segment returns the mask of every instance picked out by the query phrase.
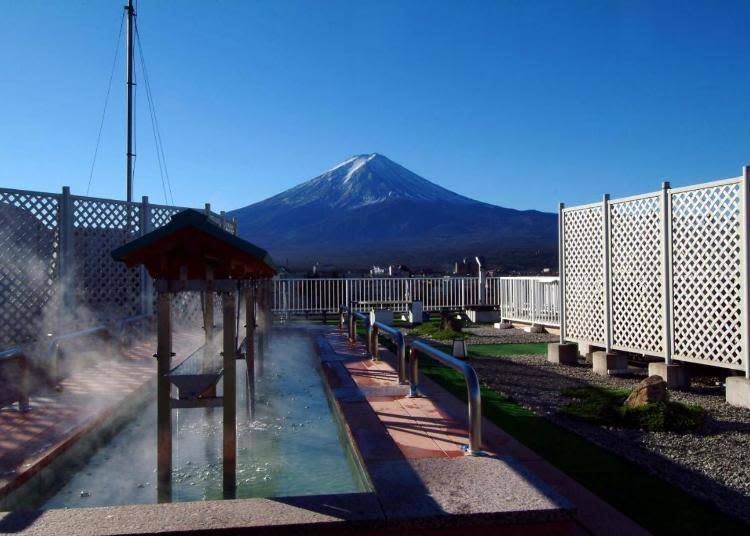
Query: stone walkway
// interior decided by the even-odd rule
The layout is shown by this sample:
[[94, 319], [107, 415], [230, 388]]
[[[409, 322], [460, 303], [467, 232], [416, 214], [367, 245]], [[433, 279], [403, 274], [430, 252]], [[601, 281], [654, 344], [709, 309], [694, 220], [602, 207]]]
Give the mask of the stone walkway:
[[[376, 363], [370, 359], [363, 343], [350, 344], [343, 333], [336, 331], [320, 336], [318, 342], [325, 375], [338, 401], [362, 457], [371, 475], [387, 517], [394, 502], [391, 494], [401, 495], [399, 487], [411, 489], [411, 496], [401, 498], [409, 502], [426, 495], [433, 500], [445, 493], [455, 498], [424, 507], [428, 512], [485, 511], [497, 506], [498, 497], [521, 519], [524, 511], [528, 514], [525, 521], [532, 521], [534, 512], [558, 510], [574, 511], [575, 525], [573, 532], [601, 534], [646, 534], [644, 529], [485, 419], [483, 423], [483, 447], [488, 457], [465, 457], [460, 447], [467, 443], [467, 406], [425, 377], [420, 378], [420, 387], [425, 397], [416, 399], [406, 398], [403, 386], [398, 386], [394, 355], [381, 347], [382, 360]], [[421, 494], [411, 482], [415, 476], [430, 490]], [[384, 472], [398, 474], [406, 483], [395, 482], [393, 478], [384, 478]], [[442, 473], [442, 482], [435, 474]], [[465, 497], [462, 503], [456, 496]]]
[[[117, 407], [133, 397], [140, 390], [146, 387], [151, 379], [155, 377], [156, 365], [153, 355], [155, 351], [155, 340], [131, 345], [121, 358], [105, 359], [71, 374], [61, 382], [62, 391], [49, 390], [41, 395], [32, 395], [30, 399], [31, 409], [26, 413], [21, 413], [14, 407], [0, 408], [0, 498], [27, 481], [70, 447], [88, 431], [105, 421]], [[177, 359], [186, 357], [203, 343], [203, 332], [174, 334], [174, 349]]]

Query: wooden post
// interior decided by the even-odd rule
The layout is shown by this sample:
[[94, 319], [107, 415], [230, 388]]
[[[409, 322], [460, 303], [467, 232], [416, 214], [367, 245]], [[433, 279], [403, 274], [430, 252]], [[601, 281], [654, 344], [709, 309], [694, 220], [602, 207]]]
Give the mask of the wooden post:
[[246, 347], [245, 356], [247, 372], [247, 384], [248, 388], [247, 397], [247, 401], [250, 417], [254, 416], [255, 412], [255, 319], [255, 290], [253, 282], [248, 282], [245, 288], [245, 310], [246, 322], [245, 326], [246, 332]]
[[236, 368], [235, 345], [235, 311], [236, 303], [234, 290], [222, 293], [223, 319], [223, 456], [223, 487], [225, 499], [234, 498], [236, 493]]
[[207, 290], [204, 293], [204, 305], [203, 318], [205, 334], [205, 343], [210, 344], [214, 338], [214, 295], [213, 291]]
[[158, 502], [171, 502], [172, 444], [170, 387], [169, 372], [171, 368], [172, 346], [171, 319], [171, 297], [169, 293], [159, 292], [157, 299], [157, 441], [157, 488]]
[[255, 344], [255, 289], [250, 282], [245, 289], [245, 309], [246, 322], [245, 326], [246, 332], [246, 351], [245, 356], [249, 374], [254, 371]]

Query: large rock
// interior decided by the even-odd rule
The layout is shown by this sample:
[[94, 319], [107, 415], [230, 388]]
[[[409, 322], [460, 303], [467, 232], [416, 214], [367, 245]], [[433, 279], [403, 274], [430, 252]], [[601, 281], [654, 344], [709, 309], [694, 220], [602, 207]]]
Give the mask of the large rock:
[[662, 402], [667, 400], [667, 386], [666, 382], [661, 376], [653, 375], [640, 382], [626, 400], [625, 405], [632, 407], [638, 407], [650, 403]]

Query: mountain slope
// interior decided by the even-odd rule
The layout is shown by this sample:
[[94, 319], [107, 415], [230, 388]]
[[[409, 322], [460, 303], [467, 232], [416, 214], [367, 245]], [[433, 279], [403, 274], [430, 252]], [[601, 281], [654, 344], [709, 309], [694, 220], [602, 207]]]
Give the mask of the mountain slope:
[[443, 267], [465, 256], [484, 255], [490, 263], [509, 269], [539, 268], [554, 265], [556, 244], [556, 215], [547, 213], [513, 210], [473, 200], [436, 185], [379, 154], [353, 156], [319, 176], [268, 199], [231, 212], [238, 220], [239, 235], [269, 250], [278, 263], [288, 263], [294, 268], [305, 268], [316, 262], [335, 265], [340, 268], [362, 268], [375, 264], [403, 263], [418, 267]]

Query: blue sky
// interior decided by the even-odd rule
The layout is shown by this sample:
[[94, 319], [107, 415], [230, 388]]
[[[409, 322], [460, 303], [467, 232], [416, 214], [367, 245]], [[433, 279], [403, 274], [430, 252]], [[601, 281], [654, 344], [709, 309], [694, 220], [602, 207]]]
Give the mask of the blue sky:
[[[488, 2], [360, 1], [193, 1], [139, 0], [139, 27], [161, 127], [175, 202], [196, 207], [209, 200], [217, 210], [237, 208], [262, 199], [312, 177], [353, 154], [379, 152], [432, 181], [470, 197], [510, 207], [554, 210], [560, 200], [573, 204], [598, 200], [605, 191], [617, 196], [655, 190], [666, 177], [677, 185], [738, 175], [742, 164], [750, 163], [750, 41], [747, 37], [750, 2], [659, 2], [492, 1]], [[5, 24], [0, 36], [0, 122], [0, 186], [50, 191], [70, 184], [74, 193], [85, 193], [124, 0], [6, 1], [2, 3]], [[90, 194], [104, 197], [124, 198], [124, 68], [120, 54]], [[138, 93], [138, 153], [135, 194], [164, 202], [142, 83]]]

